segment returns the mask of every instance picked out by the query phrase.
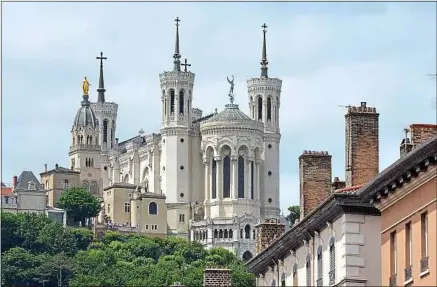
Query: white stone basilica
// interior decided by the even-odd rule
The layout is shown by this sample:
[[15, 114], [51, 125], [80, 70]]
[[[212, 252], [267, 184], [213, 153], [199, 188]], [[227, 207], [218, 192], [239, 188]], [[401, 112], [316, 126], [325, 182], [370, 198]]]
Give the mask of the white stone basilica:
[[[73, 138], [70, 153], [71, 168], [81, 172], [82, 185], [104, 200], [107, 187], [122, 184], [139, 186], [143, 193], [155, 193], [166, 197], [168, 235], [187, 237], [202, 243], [208, 248], [221, 246], [234, 252], [241, 257], [248, 259], [255, 255], [255, 226], [261, 220], [280, 217], [279, 198], [279, 150], [280, 138], [279, 119], [280, 97], [282, 83], [280, 79], [268, 77], [266, 46], [266, 29], [264, 24], [261, 69], [261, 76], [247, 80], [250, 115], [245, 115], [233, 101], [233, 80], [231, 84], [231, 103], [226, 105], [223, 111], [204, 116], [202, 110], [192, 107], [195, 75], [186, 68], [181, 70], [179, 47], [179, 18], [176, 22], [176, 40], [173, 70], [160, 73], [161, 100], [162, 104], [161, 129], [159, 133], [141, 134], [121, 142], [115, 137], [118, 107], [116, 103], [106, 102], [103, 74], [103, 54], [97, 58], [101, 60], [98, 94], [98, 101], [90, 103], [86, 94], [74, 122], [72, 132]], [[113, 210], [123, 212], [123, 205], [112, 206]], [[111, 207], [105, 206], [103, 213]]]

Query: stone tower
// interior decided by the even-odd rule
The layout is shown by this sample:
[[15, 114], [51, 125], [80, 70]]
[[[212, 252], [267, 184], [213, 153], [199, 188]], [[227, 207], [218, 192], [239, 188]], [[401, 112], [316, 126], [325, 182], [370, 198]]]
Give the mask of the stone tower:
[[91, 106], [94, 111], [97, 118], [100, 133], [99, 134], [99, 144], [101, 147], [101, 161], [102, 167], [101, 171], [102, 177], [101, 186], [106, 187], [109, 185], [110, 171], [108, 156], [108, 152], [115, 147], [115, 138], [117, 114], [118, 110], [118, 104], [111, 102], [106, 102], [105, 95], [106, 90], [104, 85], [103, 68], [103, 60], [107, 60], [107, 57], [103, 57], [103, 52], [101, 52], [100, 57], [96, 57], [96, 59], [100, 60], [100, 65], [99, 86], [97, 90], [98, 94], [98, 98], [97, 102], [91, 104]]
[[70, 158], [70, 168], [81, 172], [80, 177], [83, 187], [89, 190], [93, 194], [101, 197], [103, 189], [101, 182], [101, 169], [100, 153], [101, 147], [99, 143], [99, 128], [97, 118], [91, 106], [88, 94], [84, 94], [81, 106], [78, 111], [75, 118], [71, 132], [72, 134], [72, 143], [69, 154]]
[[167, 203], [173, 204], [178, 203], [178, 209], [168, 209], [169, 227], [170, 230], [179, 234], [188, 234], [188, 219], [181, 223], [177, 219], [181, 213], [186, 214], [187, 219], [189, 214], [189, 204], [192, 200], [192, 181], [190, 176], [193, 165], [192, 159], [194, 156], [191, 148], [194, 143], [199, 141], [197, 137], [193, 137], [191, 130], [191, 121], [192, 97], [195, 75], [187, 70], [182, 71], [181, 67], [179, 43], [179, 18], [176, 18], [176, 41], [174, 54], [173, 56], [174, 62], [173, 70], [164, 72], [159, 75], [162, 94], [161, 98], [162, 102], [162, 121], [161, 132], [162, 142], [161, 167], [161, 190], [165, 194]]
[[280, 215], [279, 200], [279, 183], [280, 179], [279, 160], [279, 147], [281, 136], [279, 126], [279, 114], [282, 80], [268, 77], [268, 66], [266, 46], [266, 30], [267, 26], [263, 24], [263, 42], [261, 66], [261, 76], [258, 78], [252, 78], [247, 81], [249, 100], [250, 115], [252, 119], [264, 122], [264, 144], [261, 158], [264, 162], [264, 168], [260, 171], [261, 177], [261, 182], [264, 192], [260, 194], [261, 213], [261, 217], [267, 218], [276, 217]]
[[346, 187], [348, 187], [365, 184], [374, 178], [379, 172], [379, 115], [376, 111], [377, 108], [367, 107], [366, 102], [361, 102], [360, 107], [352, 106], [348, 107], [347, 115], [345, 115], [346, 125], [346, 142]]
[[332, 176], [331, 155], [329, 155], [327, 151], [304, 151], [302, 155], [299, 158], [300, 195], [300, 219], [302, 219], [310, 213], [315, 208], [328, 198], [331, 193], [331, 184]]

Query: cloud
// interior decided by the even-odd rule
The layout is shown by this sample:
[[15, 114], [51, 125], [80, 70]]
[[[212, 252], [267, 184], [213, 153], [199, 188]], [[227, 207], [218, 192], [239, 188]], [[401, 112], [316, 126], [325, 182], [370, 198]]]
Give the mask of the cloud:
[[[87, 75], [95, 90], [98, 80], [98, 62], [95, 58], [101, 50], [108, 58], [105, 65], [106, 98], [119, 104], [117, 135], [121, 141], [134, 136], [140, 128], [147, 132], [156, 132], [160, 129], [161, 109], [159, 73], [172, 68], [172, 57], [174, 46], [174, 17], [179, 16], [182, 20], [180, 28], [182, 57], [188, 59], [196, 76], [193, 106], [202, 109], [205, 115], [217, 108], [221, 110], [228, 101], [226, 76], [235, 75], [236, 102], [244, 112], [248, 112], [247, 79], [260, 75], [261, 41], [261, 24], [265, 21], [269, 27], [267, 34], [268, 41], [269, 75], [283, 79], [280, 116], [282, 137], [281, 148], [281, 209], [298, 202], [298, 157], [304, 149], [327, 150], [333, 155], [333, 174], [344, 178], [344, 110], [337, 105], [357, 105], [363, 100], [380, 111], [380, 141], [381, 167], [385, 167], [398, 157], [398, 145], [406, 122], [435, 122], [435, 111], [430, 103], [436, 92], [435, 81], [430, 81], [425, 75], [436, 71], [436, 28], [435, 4], [431, 3], [286, 3], [139, 3], [7, 3], [3, 5], [3, 144], [3, 175], [7, 180], [25, 167], [39, 173], [44, 163], [68, 165], [68, 149], [71, 140], [70, 129], [81, 100], [80, 87], [83, 75]], [[91, 98], [95, 100], [96, 92], [92, 91]]]

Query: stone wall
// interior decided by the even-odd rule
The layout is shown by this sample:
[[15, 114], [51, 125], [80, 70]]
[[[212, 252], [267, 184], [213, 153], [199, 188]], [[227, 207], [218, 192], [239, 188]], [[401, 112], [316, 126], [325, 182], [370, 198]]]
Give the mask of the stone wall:
[[425, 141], [437, 135], [437, 125], [431, 124], [413, 124], [411, 125], [410, 126], [410, 133], [411, 141], [413, 145], [414, 149], [416, 147]]
[[282, 235], [285, 231], [285, 224], [280, 223], [278, 219], [271, 219], [266, 221], [255, 226], [256, 230], [256, 253], [259, 254], [263, 250], [269, 245], [270, 245], [272, 241]]
[[231, 270], [229, 269], [214, 269], [210, 268], [212, 269], [205, 269], [204, 271], [204, 275], [203, 286], [208, 287], [228, 286], [232, 286], [232, 281]]
[[374, 178], [379, 172], [379, 114], [377, 113], [375, 108], [367, 107], [366, 102], [361, 102], [360, 107], [350, 106], [345, 117], [346, 123], [345, 127], [346, 145], [346, 187], [365, 184]]
[[315, 208], [323, 202], [331, 194], [332, 176], [331, 156], [325, 151], [304, 151], [302, 155], [299, 158], [300, 193], [300, 217], [301, 219], [306, 216]]

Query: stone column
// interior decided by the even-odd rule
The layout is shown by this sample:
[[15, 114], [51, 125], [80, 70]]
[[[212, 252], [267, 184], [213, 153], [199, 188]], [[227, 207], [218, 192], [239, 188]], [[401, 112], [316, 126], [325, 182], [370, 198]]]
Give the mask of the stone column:
[[262, 102], [263, 115], [263, 119], [266, 124], [267, 122], [267, 102], [264, 98]]
[[246, 170], [245, 175], [246, 175], [245, 178], [247, 178], [246, 182], [247, 182], [245, 194], [245, 198], [250, 199], [251, 185], [251, 160], [247, 160], [245, 170]]
[[257, 160], [255, 163], [255, 182], [254, 180], [255, 188], [255, 200], [261, 201], [260, 200], [260, 184], [261, 186], [260, 179], [260, 160]]
[[210, 166], [211, 160], [207, 159], [204, 160], [205, 178], [205, 202], [209, 202], [211, 195], [210, 183], [211, 179], [210, 172]]
[[216, 174], [217, 172], [216, 181], [216, 185], [217, 199], [221, 200], [223, 197], [223, 174], [222, 159], [221, 157], [217, 157], [215, 158], [216, 162]]
[[109, 150], [111, 148], [112, 138], [112, 120], [108, 119], [107, 130], [107, 142], [106, 144]]
[[[133, 198], [130, 202], [130, 213], [131, 217], [130, 219], [131, 223], [131, 227], [137, 227], [138, 222], [136, 221], [138, 220], [137, 205], [136, 200]], [[136, 195], [136, 193], [133, 194]]]
[[236, 199], [238, 196], [238, 157], [236, 156], [232, 156], [231, 163], [232, 161], [232, 170], [231, 168], [232, 174], [231, 195], [232, 200], [233, 199]]

